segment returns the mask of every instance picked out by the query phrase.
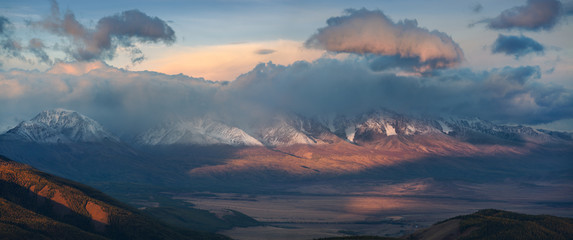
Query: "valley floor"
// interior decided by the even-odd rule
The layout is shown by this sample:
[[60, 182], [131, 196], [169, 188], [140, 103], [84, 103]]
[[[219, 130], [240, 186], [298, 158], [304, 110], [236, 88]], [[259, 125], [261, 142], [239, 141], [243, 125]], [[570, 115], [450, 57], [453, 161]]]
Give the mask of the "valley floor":
[[527, 182], [508, 182], [496, 184], [474, 184], [462, 182], [448, 183], [434, 181], [428, 178], [402, 183], [366, 183], [347, 185], [341, 184], [323, 185], [319, 184], [291, 189], [291, 193], [269, 194], [201, 193], [174, 194], [173, 198], [194, 204], [196, 208], [208, 210], [216, 213], [229, 209], [237, 210], [254, 218], [266, 225], [247, 228], [236, 228], [219, 232], [235, 239], [243, 240], [258, 239], [312, 239], [322, 237], [353, 235], [400, 236], [430, 226], [438, 221], [459, 215], [472, 213], [480, 209], [495, 208], [530, 214], [546, 214], [573, 218], [573, 207], [572, 201], [573, 186], [569, 183]]

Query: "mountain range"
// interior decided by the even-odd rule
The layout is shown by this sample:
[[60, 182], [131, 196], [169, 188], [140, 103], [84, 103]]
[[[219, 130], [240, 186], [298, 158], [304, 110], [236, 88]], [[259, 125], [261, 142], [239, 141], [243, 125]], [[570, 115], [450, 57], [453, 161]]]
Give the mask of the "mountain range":
[[[372, 111], [354, 116], [340, 116], [310, 118], [295, 114], [277, 114], [272, 118], [244, 124], [207, 117], [187, 119], [180, 118], [157, 125], [131, 137], [119, 137], [106, 130], [96, 121], [75, 111], [60, 109], [42, 111], [29, 121], [24, 121], [0, 136], [0, 153], [49, 172], [83, 182], [97, 183], [104, 179], [109, 182], [135, 182], [146, 184], [169, 186], [175, 183], [182, 186], [196, 186], [207, 177], [215, 177], [217, 181], [234, 176], [241, 176], [247, 179], [272, 175], [277, 176], [301, 178], [335, 175], [346, 175], [417, 162], [424, 163], [423, 159], [457, 159], [455, 164], [444, 162], [444, 169], [456, 165], [462, 171], [469, 171], [463, 167], [471, 158], [506, 159], [504, 163], [520, 158], [523, 164], [515, 170], [538, 164], [547, 164], [550, 172], [557, 171], [560, 167], [571, 168], [571, 164], [566, 160], [573, 146], [572, 133], [550, 131], [523, 126], [500, 125], [477, 118], [450, 118], [414, 117], [385, 110]], [[501, 167], [502, 163], [493, 161], [475, 171]], [[549, 158], [542, 163], [532, 159], [540, 157]]]
[[134, 145], [217, 145], [281, 147], [295, 145], [335, 144], [341, 140], [363, 146], [386, 138], [414, 136], [448, 136], [462, 141], [479, 144], [496, 143], [518, 143], [528, 142], [571, 141], [573, 137], [571, 133], [549, 131], [525, 126], [516, 126], [500, 125], [477, 118], [430, 118], [414, 117], [384, 110], [373, 111], [353, 116], [340, 115], [328, 118], [310, 118], [295, 114], [278, 114], [269, 121], [263, 121], [245, 126], [238, 124], [222, 122], [212, 118], [202, 117], [191, 119], [180, 119], [160, 124], [137, 135], [132, 139], [122, 139], [107, 131], [96, 121], [75, 111], [61, 109], [45, 110], [28, 121], [24, 121], [2, 135], [2, 137], [26, 142], [47, 143], [71, 143], [124, 142]]

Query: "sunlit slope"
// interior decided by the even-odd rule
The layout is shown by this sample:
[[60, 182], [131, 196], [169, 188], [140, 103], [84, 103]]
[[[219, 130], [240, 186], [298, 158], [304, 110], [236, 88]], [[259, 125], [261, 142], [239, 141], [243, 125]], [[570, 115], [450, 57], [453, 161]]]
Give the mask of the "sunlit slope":
[[44, 173], [22, 164], [0, 157], [0, 212], [0, 226], [2, 230], [1, 235], [9, 238], [13, 236], [27, 236], [40, 239], [227, 239], [219, 235], [177, 230], [162, 224], [138, 211], [115, 200], [92, 188], [57, 177]]

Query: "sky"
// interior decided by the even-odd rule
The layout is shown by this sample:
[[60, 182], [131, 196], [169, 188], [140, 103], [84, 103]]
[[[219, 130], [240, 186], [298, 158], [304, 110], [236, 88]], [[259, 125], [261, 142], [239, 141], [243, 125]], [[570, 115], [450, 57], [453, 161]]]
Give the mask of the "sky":
[[311, 116], [330, 116], [338, 114], [355, 114], [377, 108], [412, 114], [475, 117], [506, 124], [521, 124], [573, 132], [573, 2], [553, 0], [462, 1], [446, 0], [432, 1], [396, 0], [358, 1], [328, 0], [321, 1], [199, 0], [134, 0], [96, 1], [3, 0], [0, 10], [0, 133], [46, 109], [63, 107], [84, 113], [114, 130], [132, 127], [132, 120], [137, 119], [144, 128], [165, 120], [164, 116], [178, 115], [184, 117], [209, 116], [216, 119], [233, 119], [238, 126], [255, 118], [264, 118], [281, 111]]

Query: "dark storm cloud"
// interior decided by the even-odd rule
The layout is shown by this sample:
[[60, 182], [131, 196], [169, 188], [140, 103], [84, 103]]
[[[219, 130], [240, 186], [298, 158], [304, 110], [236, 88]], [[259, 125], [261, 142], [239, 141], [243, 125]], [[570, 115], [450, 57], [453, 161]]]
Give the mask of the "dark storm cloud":
[[508, 36], [500, 34], [494, 43], [492, 47], [492, 53], [502, 53], [506, 55], [510, 55], [515, 56], [516, 59], [525, 55], [532, 53], [543, 54], [544, 52], [544, 46], [532, 39], [524, 36]]
[[289, 66], [283, 66], [271, 64], [262, 64], [230, 84], [225, 92], [236, 99], [232, 102], [245, 102], [245, 106], [264, 105], [267, 109], [294, 112], [305, 115], [355, 114], [378, 108], [382, 108], [415, 114], [478, 116], [485, 119], [504, 122], [521, 123], [538, 123], [573, 117], [573, 95], [571, 91], [556, 88], [537, 81], [541, 75], [539, 67], [533, 66], [526, 66], [514, 68], [509, 67], [482, 72], [476, 72], [466, 69], [439, 70], [434, 76], [399, 76], [395, 74], [372, 72], [368, 65], [358, 61], [323, 60], [312, 63], [298, 62]]
[[494, 29], [500, 29], [509, 30], [514, 29], [535, 31], [544, 30], [551, 30], [557, 23], [562, 16], [562, 3], [557, 0], [528, 0], [526, 5], [514, 7], [503, 11], [497, 17], [480, 21], [480, 23], [486, 23], [489, 28]]
[[135, 63], [143, 59], [141, 51], [135, 47], [135, 43], [155, 43], [162, 42], [168, 44], [175, 42], [175, 34], [172, 28], [164, 21], [156, 17], [151, 17], [137, 10], [131, 10], [107, 17], [101, 18], [93, 29], [86, 27], [78, 21], [73, 13], [68, 10], [62, 16], [57, 2], [52, 1], [51, 15], [41, 21], [32, 23], [50, 32], [70, 39], [71, 44], [66, 51], [71, 57], [78, 61], [109, 60], [113, 58], [116, 50], [119, 46], [125, 47], [131, 50], [132, 60]]
[[365, 9], [347, 9], [344, 16], [328, 18], [326, 27], [320, 29], [306, 41], [305, 45], [310, 48], [317, 48], [335, 52], [340, 52], [362, 54], [373, 54], [383, 56], [390, 56], [407, 59], [407, 61], [415, 60], [419, 62], [417, 69], [420, 72], [438, 68], [445, 68], [455, 66], [462, 62], [464, 58], [462, 49], [447, 34], [435, 30], [431, 31], [418, 27], [417, 21], [406, 19], [395, 23], [379, 10], [370, 11]]

